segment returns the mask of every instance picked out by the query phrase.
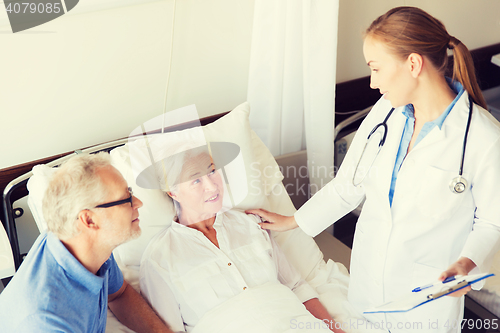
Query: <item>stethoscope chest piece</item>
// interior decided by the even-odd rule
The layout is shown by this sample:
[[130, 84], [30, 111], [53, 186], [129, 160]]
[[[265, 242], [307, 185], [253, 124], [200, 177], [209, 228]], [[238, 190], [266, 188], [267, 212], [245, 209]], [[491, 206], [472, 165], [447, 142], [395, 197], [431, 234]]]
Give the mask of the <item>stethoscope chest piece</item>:
[[456, 194], [460, 194], [464, 192], [466, 189], [468, 185], [467, 181], [461, 176], [457, 176], [459, 177], [455, 177], [451, 182], [449, 186], [451, 191]]

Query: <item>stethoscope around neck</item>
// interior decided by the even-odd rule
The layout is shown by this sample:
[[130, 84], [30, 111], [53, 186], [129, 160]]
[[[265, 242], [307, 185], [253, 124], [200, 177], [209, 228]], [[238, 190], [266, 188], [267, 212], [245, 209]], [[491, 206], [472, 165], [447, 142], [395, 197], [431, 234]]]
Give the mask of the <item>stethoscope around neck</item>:
[[[372, 167], [375, 160], [383, 146], [387, 137], [388, 128], [387, 123], [395, 108], [391, 108], [383, 122], [376, 125], [369, 134], [361, 155], [354, 172], [352, 181], [354, 186], [360, 185], [363, 181], [368, 173], [372, 172]], [[463, 168], [468, 134], [470, 126], [472, 114], [472, 100], [469, 96], [469, 111], [467, 123], [464, 136], [462, 154], [458, 176], [452, 179], [449, 185], [450, 190], [454, 193], [459, 194], [464, 192], [468, 186], [468, 182], [463, 176]], [[380, 137], [377, 146], [376, 137]]]

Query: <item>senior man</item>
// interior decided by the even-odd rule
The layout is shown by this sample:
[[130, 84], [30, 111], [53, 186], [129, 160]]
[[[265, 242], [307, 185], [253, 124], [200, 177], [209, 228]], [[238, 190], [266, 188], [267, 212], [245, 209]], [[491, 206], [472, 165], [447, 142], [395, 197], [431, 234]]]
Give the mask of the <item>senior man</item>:
[[134, 196], [120, 172], [110, 165], [109, 154], [102, 153], [94, 155], [79, 155], [71, 158], [56, 171], [49, 185], [43, 200], [43, 212], [49, 231], [40, 235], [12, 280], [0, 295], [0, 326], [2, 332], [105, 332], [107, 305], [121, 322], [136, 332], [172, 332], [154, 312], [140, 295], [125, 282], [111, 251], [119, 245], [140, 235], [139, 212], [142, 202]]

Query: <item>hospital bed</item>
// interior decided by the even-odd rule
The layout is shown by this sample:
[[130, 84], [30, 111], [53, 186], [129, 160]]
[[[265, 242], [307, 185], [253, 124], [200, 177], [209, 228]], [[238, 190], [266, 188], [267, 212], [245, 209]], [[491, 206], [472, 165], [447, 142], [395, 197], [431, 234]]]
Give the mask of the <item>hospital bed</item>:
[[[302, 271], [302, 275], [314, 275], [308, 277], [318, 284], [317, 289], [328, 290], [323, 293], [322, 301], [326, 300], [328, 309], [339, 318], [346, 318], [356, 315], [344, 308], [343, 302], [346, 297], [348, 278], [347, 272], [343, 266], [329, 262], [330, 266], [321, 263], [315, 245], [308, 242], [309, 250], [306, 255], [301, 246], [301, 258], [316, 258], [317, 262], [308, 262]], [[466, 308], [483, 320], [486, 319], [500, 321], [500, 253], [495, 260], [493, 270], [498, 277], [489, 279], [483, 290], [470, 292], [466, 298]], [[31, 171], [10, 182], [4, 191], [3, 200], [4, 213], [1, 219], [9, 232], [11, 236], [16, 267], [20, 264], [23, 255], [19, 249], [15, 220], [24, 213], [18, 207], [14, 208], [14, 202], [28, 194], [28, 183], [33, 176]], [[139, 257], [134, 254], [141, 252], [132, 242], [120, 247], [115, 251], [115, 255], [124, 273], [125, 278], [137, 289], [137, 266]], [[324, 255], [324, 260], [331, 259], [340, 262], [349, 267], [350, 250], [329, 234], [325, 232], [316, 237], [316, 241]], [[365, 109], [337, 125], [335, 141], [337, 146], [336, 155], [337, 164], [341, 162], [344, 149], [339, 149], [338, 144], [346, 144], [346, 149], [357, 127], [369, 109]], [[289, 214], [294, 210], [288, 195], [284, 196], [282, 190], [278, 196], [263, 204], [267, 208]], [[164, 226], [158, 225], [143, 225], [151, 221], [146, 215], [154, 216], [155, 212], [141, 212], [141, 226], [143, 230], [139, 247], [145, 246], [146, 240]], [[114, 157], [125, 149], [128, 139], [122, 139], [87, 149], [83, 152], [111, 151]], [[305, 165], [306, 156], [305, 152], [299, 152], [277, 157], [277, 163], [284, 168], [290, 165]], [[109, 311], [107, 332], [131, 332], [115, 319]], [[296, 245], [296, 237], [303, 238], [304, 234], [285, 237], [280, 244], [290, 251], [292, 256], [297, 254], [292, 250]], [[50, 171], [49, 168], [58, 165], [73, 154], [53, 161], [35, 171], [36, 176]], [[39, 205], [28, 197], [28, 202], [34, 216], [38, 215]], [[300, 206], [306, 199], [292, 196], [296, 206]], [[134, 188], [134, 192], [145, 202], [145, 208], [149, 206], [147, 201], [141, 194], [139, 189]], [[293, 183], [291, 179], [283, 179], [283, 182], [275, 185], [281, 187], [285, 184]], [[45, 228], [38, 217], [36, 221], [40, 229]], [[30, 189], [36, 192], [38, 190], [34, 184]], [[343, 300], [339, 302], [331, 302], [336, 299]], [[317, 271], [316, 273], [306, 272], [309, 270]], [[302, 180], [307, 183], [307, 178]]]
[[[369, 88], [369, 76], [338, 84], [336, 88], [336, 119], [342, 126], [336, 130], [336, 150], [335, 155], [337, 163], [341, 160], [348, 146], [349, 140], [362, 117], [353, 121], [352, 118], [342, 124], [343, 121], [350, 117], [344, 114], [353, 110], [361, 110], [374, 103], [380, 96], [378, 92]], [[0, 218], [9, 235], [16, 269], [19, 265], [23, 255], [19, 249], [15, 221], [22, 213], [22, 209], [12, 207], [15, 201], [28, 195], [27, 183], [32, 174], [30, 170], [35, 163], [28, 163], [0, 173], [0, 191], [7, 184], [4, 190]], [[488, 280], [484, 289], [478, 292], [471, 292], [466, 298], [466, 316], [468, 311], [483, 319], [496, 319], [499, 323], [500, 311], [500, 281], [493, 279]], [[500, 87], [500, 68], [491, 64], [492, 55], [500, 53], [500, 43], [472, 51], [477, 71], [477, 75], [483, 89]], [[339, 265], [330, 266], [330, 273], [325, 275], [323, 259], [316, 261], [307, 260], [305, 267], [314, 266], [310, 273], [314, 271], [318, 277], [315, 281], [318, 285], [323, 282], [322, 293], [328, 292], [338, 298], [345, 299], [345, 285], [348, 280], [345, 270]], [[332, 257], [348, 266], [349, 250], [329, 234], [323, 233], [316, 237], [326, 260]], [[298, 164], [305, 165], [305, 151], [286, 155], [277, 159], [279, 164], [283, 165]], [[288, 196], [267, 200], [270, 206], [277, 204], [276, 210], [286, 213], [295, 210]], [[294, 235], [286, 234], [281, 243], [288, 251], [295, 246]], [[93, 152], [100, 149], [110, 150], [118, 146], [123, 146], [126, 142], [114, 142], [89, 149]], [[327, 304], [329, 311], [340, 316], [346, 316], [345, 311], [342, 306]], [[217, 120], [222, 115], [202, 119], [202, 125], [207, 125]], [[291, 197], [298, 208], [307, 198]], [[46, 163], [66, 155], [65, 153], [40, 161]], [[500, 267], [493, 267], [494, 272], [500, 277]], [[125, 331], [122, 327], [109, 330], [117, 332]], [[311, 243], [307, 242], [317, 256], [318, 252]], [[289, 185], [290, 179], [284, 179], [282, 183]], [[301, 269], [302, 274], [308, 274], [307, 269]], [[494, 263], [500, 263], [500, 258], [496, 258]], [[145, 213], [141, 212], [143, 223]], [[182, 128], [172, 128], [169, 130], [178, 130]], [[54, 161], [51, 166], [61, 162]], [[299, 261], [303, 255], [298, 254]], [[314, 274], [307, 279], [315, 278]], [[283, 187], [281, 183], [275, 186]], [[500, 103], [496, 109], [500, 110]]]
[[[239, 202], [236, 207], [240, 209], [259, 207], [289, 215], [296, 210], [283, 185], [281, 173], [269, 170], [279, 171], [279, 166], [265, 146], [250, 128], [248, 120], [249, 105], [245, 103], [215, 121], [202, 127], [208, 142], [220, 141], [237, 143], [239, 147], [248, 181], [258, 179], [260, 185], [258, 193], [249, 192], [243, 201]], [[139, 289], [138, 272], [141, 255], [149, 241], [157, 232], [168, 226], [174, 214], [173, 206], [169, 197], [159, 190], [148, 190], [135, 185], [135, 178], [131, 168], [130, 156], [128, 151], [129, 139], [123, 139], [85, 149], [76, 153], [93, 153], [105, 150], [110, 153], [112, 163], [124, 176], [127, 181], [134, 189], [134, 194], [143, 201], [144, 206], [139, 210], [140, 214], [142, 234], [139, 238], [119, 246], [114, 250], [114, 255], [126, 279], [134, 288]], [[326, 259], [313, 239], [298, 229], [283, 233], [277, 233], [273, 235], [288, 258], [301, 274], [317, 291], [322, 302], [333, 316], [340, 321], [355, 320], [361, 316], [353, 310], [347, 302], [347, 287], [349, 279], [348, 271], [344, 265]], [[58, 158], [46, 164], [35, 166], [33, 170], [11, 181], [4, 190], [3, 197], [4, 214], [1, 218], [10, 240], [17, 269], [22, 260], [16, 229], [16, 220], [23, 212], [13, 206], [14, 202], [29, 193], [28, 206], [40, 231], [45, 230], [46, 224], [41, 213], [41, 200], [49, 178], [57, 166], [74, 154]], [[348, 266], [349, 249], [328, 234], [321, 234], [317, 240], [326, 244], [325, 248], [330, 257], [336, 257], [339, 253]], [[129, 332], [108, 310], [108, 319], [107, 332]], [[256, 167], [250, 168], [251, 164], [257, 162], [261, 171], [265, 170], [269, 172], [252, 174]], [[151, 134], [149, 140], [162, 136], [162, 134]], [[289, 163], [295, 159], [289, 157], [282, 162]], [[139, 136], [131, 141], [145, 139]], [[168, 127], [167, 131], [174, 130]]]

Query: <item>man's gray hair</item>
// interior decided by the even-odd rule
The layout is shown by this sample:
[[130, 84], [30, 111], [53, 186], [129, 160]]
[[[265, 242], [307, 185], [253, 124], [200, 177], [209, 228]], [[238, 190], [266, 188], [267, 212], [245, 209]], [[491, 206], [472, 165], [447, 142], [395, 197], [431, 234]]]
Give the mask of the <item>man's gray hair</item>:
[[47, 223], [48, 230], [54, 233], [62, 240], [76, 236], [79, 232], [77, 226], [77, 221], [78, 215], [82, 210], [92, 208], [103, 202], [107, 196], [108, 192], [104, 186], [97, 172], [100, 168], [111, 166], [109, 153], [102, 152], [97, 154], [85, 154], [74, 156], [61, 165], [52, 178], [45, 193], [42, 204], [43, 215]]

